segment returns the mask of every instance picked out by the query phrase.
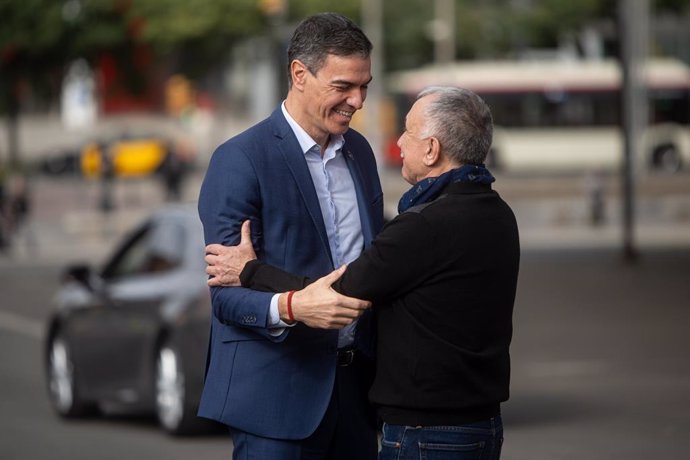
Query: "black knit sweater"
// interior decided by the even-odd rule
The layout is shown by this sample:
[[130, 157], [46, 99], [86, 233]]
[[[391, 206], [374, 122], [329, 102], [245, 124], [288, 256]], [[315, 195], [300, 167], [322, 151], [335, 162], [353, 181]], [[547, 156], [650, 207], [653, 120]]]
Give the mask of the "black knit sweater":
[[[347, 295], [372, 300], [377, 318], [377, 352], [376, 377], [370, 392], [370, 400], [377, 405], [382, 419], [387, 423], [409, 425], [455, 425], [485, 419], [498, 414], [500, 403], [508, 399], [510, 372], [509, 346], [512, 335], [512, 314], [518, 274], [520, 252], [517, 225], [511, 209], [488, 184], [453, 183], [434, 201], [411, 209], [389, 222], [368, 249], [352, 264], [333, 288]], [[244, 286], [258, 289], [280, 291], [298, 288], [309, 283], [308, 279], [290, 275], [257, 261], [248, 264], [241, 277]]]

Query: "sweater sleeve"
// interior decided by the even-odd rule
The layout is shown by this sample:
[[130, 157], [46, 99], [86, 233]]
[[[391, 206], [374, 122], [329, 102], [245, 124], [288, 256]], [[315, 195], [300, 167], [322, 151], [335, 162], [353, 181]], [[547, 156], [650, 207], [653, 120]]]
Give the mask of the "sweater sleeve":
[[[349, 265], [344, 275], [333, 286], [335, 290], [345, 295], [373, 301], [374, 303], [386, 302], [398, 297], [413, 289], [424, 281], [432, 271], [433, 258], [432, 249], [436, 243], [436, 235], [420, 213], [409, 212], [399, 216], [387, 224], [368, 249]], [[315, 280], [285, 272], [278, 268], [256, 260], [247, 264], [240, 276], [242, 286], [257, 290], [278, 292], [302, 288]]]

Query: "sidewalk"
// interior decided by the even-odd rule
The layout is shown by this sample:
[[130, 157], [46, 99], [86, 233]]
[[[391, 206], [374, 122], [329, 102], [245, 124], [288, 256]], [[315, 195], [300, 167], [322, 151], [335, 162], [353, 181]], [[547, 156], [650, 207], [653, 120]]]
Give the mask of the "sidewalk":
[[[165, 205], [164, 189], [158, 178], [154, 176], [135, 180], [116, 181], [114, 187], [116, 209], [107, 213], [102, 212], [98, 205], [101, 192], [101, 184], [77, 178], [63, 179], [36, 177], [31, 184], [33, 207], [29, 225], [20, 232], [10, 255], [0, 255], [0, 264], [36, 261], [47, 264], [63, 264], [79, 261], [96, 263], [108, 255], [117, 241], [153, 210]], [[615, 200], [608, 201], [606, 221], [596, 226], [590, 223], [588, 204], [585, 196], [571, 193], [538, 197], [522, 194], [512, 186], [502, 188], [498, 180], [496, 188], [513, 208], [520, 227], [522, 250], [622, 248], [623, 233], [620, 216], [620, 203]], [[690, 195], [666, 196], [661, 202], [657, 197], [639, 198], [638, 203], [639, 212], [634, 233], [634, 242], [639, 249], [690, 247]], [[397, 170], [384, 170], [381, 174], [386, 202], [385, 210], [388, 217], [396, 216], [398, 197], [408, 189], [408, 185], [401, 179]], [[195, 205], [204, 171], [201, 167], [184, 182], [183, 201]]]
[[[32, 210], [27, 225], [22, 228], [14, 238], [11, 250], [8, 254], [0, 254], [0, 266], [13, 263], [34, 262], [49, 265], [61, 265], [77, 262], [86, 262], [96, 265], [112, 252], [116, 243], [154, 210], [166, 205], [164, 186], [156, 176], [133, 180], [115, 181], [113, 187], [115, 210], [103, 212], [99, 206], [102, 191], [99, 183], [76, 178], [60, 179], [41, 177], [34, 178], [31, 186]], [[195, 203], [198, 192], [200, 176], [197, 172], [186, 181], [183, 193], [183, 202]]]
[[[519, 226], [522, 249], [615, 248], [623, 246], [622, 205], [619, 198], [613, 193], [606, 197], [604, 221], [600, 224], [593, 224], [591, 218], [591, 204], [585, 190], [581, 189], [578, 178], [566, 177], [565, 180], [523, 177], [498, 177], [493, 187], [513, 209]], [[644, 190], [645, 196], [637, 196], [634, 236], [635, 244], [640, 248], [690, 247], [690, 194], [684, 191], [690, 188], [690, 176], [679, 176], [672, 180], [678, 183], [670, 190], [652, 191]], [[386, 203], [385, 212], [388, 217], [397, 215], [397, 199], [410, 188], [402, 179], [398, 169], [388, 169], [380, 171]]]

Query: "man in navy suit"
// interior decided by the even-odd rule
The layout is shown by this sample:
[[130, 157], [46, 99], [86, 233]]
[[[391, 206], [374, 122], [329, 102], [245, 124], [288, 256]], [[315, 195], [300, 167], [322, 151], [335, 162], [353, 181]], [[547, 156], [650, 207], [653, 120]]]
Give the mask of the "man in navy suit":
[[[383, 196], [371, 147], [361, 135], [348, 127], [355, 112], [362, 108], [371, 79], [370, 64], [371, 43], [358, 26], [345, 17], [328, 12], [306, 18], [295, 30], [288, 48], [288, 97], [268, 118], [219, 146], [212, 156], [199, 196], [199, 212], [204, 228], [206, 243], [238, 244], [241, 222], [250, 218], [259, 259], [286, 270], [317, 278], [357, 258], [378, 232], [383, 224]], [[234, 459], [374, 459], [377, 454], [376, 419], [366, 397], [373, 375], [373, 329], [369, 303], [334, 293], [336, 307], [312, 306], [281, 315], [277, 295], [240, 288], [211, 287], [213, 313], [206, 378], [198, 415], [228, 424], [234, 443]], [[338, 272], [322, 282], [329, 283], [337, 280]]]

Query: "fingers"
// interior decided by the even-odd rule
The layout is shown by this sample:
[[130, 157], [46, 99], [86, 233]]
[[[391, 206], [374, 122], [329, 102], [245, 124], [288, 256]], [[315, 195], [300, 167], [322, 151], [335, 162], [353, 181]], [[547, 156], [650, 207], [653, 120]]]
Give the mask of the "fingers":
[[240, 245], [250, 245], [252, 244], [251, 239], [251, 222], [249, 219], [244, 221], [241, 227], [241, 236]]
[[330, 286], [342, 276], [346, 272], [347, 265], [343, 265], [329, 274], [324, 276], [316, 282], [320, 282], [329, 286]]
[[206, 273], [211, 276], [215, 277], [220, 275], [221, 271], [217, 266], [213, 265], [208, 265], [205, 270]]
[[371, 306], [371, 302], [366, 300], [359, 299], [342, 295], [339, 295], [339, 302], [340, 306], [348, 309], [361, 311], [365, 310]]
[[[372, 304], [369, 301], [347, 296], [337, 293], [335, 293], [336, 297], [336, 304], [347, 309], [362, 310], [369, 308]], [[343, 265], [317, 281], [325, 285], [330, 286], [344, 275], [348, 265]]]
[[241, 281], [240, 283], [239, 277], [228, 275], [222, 276], [214, 275], [207, 270], [207, 271], [211, 276], [207, 281], [207, 285], [210, 287], [236, 287], [241, 286]]
[[220, 254], [222, 254], [221, 253], [225, 247], [223, 245], [213, 243], [215, 244], [210, 244], [205, 247], [205, 251], [207, 255], [212, 255], [216, 256]]
[[322, 315], [318, 315], [314, 317], [311, 317], [304, 323], [311, 327], [316, 327], [324, 329], [340, 329], [349, 325], [355, 321], [364, 313], [365, 309], [353, 309], [340, 307], [334, 311], [326, 312]]
[[348, 310], [347, 315], [341, 314], [336, 316], [324, 315], [309, 315], [297, 320], [312, 328], [325, 329], [341, 329], [351, 324], [360, 317], [363, 312], [362, 310]]
[[208, 265], [216, 265], [218, 258], [218, 256], [213, 254], [207, 254], [204, 256], [204, 260], [207, 264]]

